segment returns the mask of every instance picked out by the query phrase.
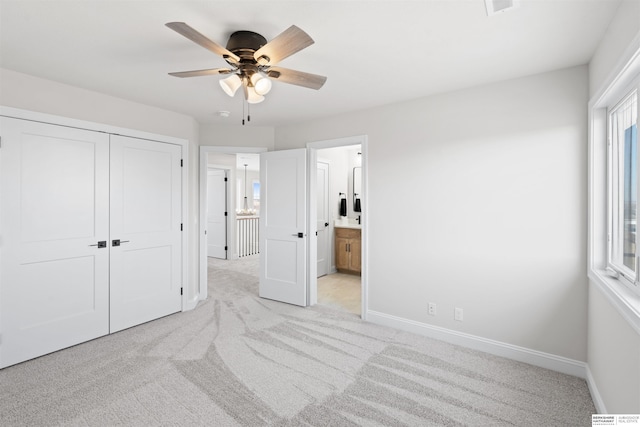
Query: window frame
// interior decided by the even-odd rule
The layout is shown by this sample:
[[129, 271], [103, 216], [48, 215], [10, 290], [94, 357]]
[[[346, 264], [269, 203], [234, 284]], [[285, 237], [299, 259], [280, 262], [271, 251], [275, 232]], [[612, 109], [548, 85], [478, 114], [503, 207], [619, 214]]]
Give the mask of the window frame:
[[587, 273], [589, 281], [589, 292], [600, 292], [612, 306], [634, 331], [640, 334], [640, 294], [635, 292], [632, 287], [624, 283], [616, 272], [608, 267], [608, 187], [607, 109], [621, 99], [633, 82], [640, 80], [640, 33], [621, 54], [617, 63], [613, 65], [609, 75], [593, 93], [588, 104], [588, 173], [587, 177], [588, 187], [587, 214], [588, 227], [587, 232]]
[[[624, 159], [624, 147], [618, 147], [620, 141], [614, 141], [613, 135], [612, 116], [631, 96], [636, 96], [636, 130], [639, 121], [640, 109], [640, 76], [636, 76], [631, 83], [622, 90], [615, 91], [615, 101], [609, 103], [606, 114], [607, 166], [606, 180], [607, 196], [607, 228], [606, 263], [607, 271], [633, 292], [640, 296], [640, 237], [636, 230], [635, 239], [635, 272], [624, 265], [624, 261], [618, 262], [619, 251], [624, 249], [616, 245], [621, 241], [624, 246], [624, 230], [620, 226], [620, 210], [625, 208], [620, 206], [620, 198], [621, 190], [624, 186], [623, 169], [618, 166]], [[640, 146], [636, 139], [636, 168], [640, 166]], [[636, 170], [635, 188], [640, 190], [640, 173]], [[640, 220], [640, 205], [636, 201], [635, 212], [636, 221]]]

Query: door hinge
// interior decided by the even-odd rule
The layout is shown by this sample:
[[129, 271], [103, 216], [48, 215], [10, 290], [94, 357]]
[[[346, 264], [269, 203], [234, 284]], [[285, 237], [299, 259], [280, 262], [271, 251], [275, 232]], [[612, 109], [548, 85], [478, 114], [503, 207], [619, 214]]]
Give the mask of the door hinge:
[[183, 295], [183, 289], [181, 286], [180, 291], [180, 295]]
[[181, 159], [180, 162], [180, 166], [183, 167], [183, 159]]
[[224, 177], [224, 182], [227, 182], [228, 181], [227, 177]]
[[207, 230], [206, 231], [205, 229], [204, 234], [207, 235]]
[[180, 226], [180, 231], [183, 231], [183, 223], [181, 223]]
[[228, 216], [228, 212], [224, 212], [224, 215], [225, 217]]
[[226, 252], [228, 250], [228, 246], [225, 246], [224, 249]]

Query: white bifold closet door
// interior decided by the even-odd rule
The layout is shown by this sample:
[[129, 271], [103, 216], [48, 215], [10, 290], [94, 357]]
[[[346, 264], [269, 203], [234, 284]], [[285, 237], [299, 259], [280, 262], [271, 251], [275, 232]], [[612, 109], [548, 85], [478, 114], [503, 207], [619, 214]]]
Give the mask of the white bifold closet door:
[[1, 163], [2, 265], [0, 288], [1, 366], [7, 366], [101, 336], [109, 333], [109, 247], [97, 248], [98, 241], [106, 242], [109, 236], [109, 138], [107, 134], [2, 117], [0, 121], [2, 136]]
[[[180, 212], [181, 184], [179, 146], [24, 120], [0, 117], [2, 148], [0, 152], [0, 337], [0, 367], [8, 366], [64, 348], [181, 310], [180, 281]], [[129, 241], [113, 247], [114, 240]]]
[[181, 151], [180, 146], [119, 136], [111, 136], [111, 174], [110, 227], [111, 243], [110, 332], [114, 332], [173, 313], [181, 310]]

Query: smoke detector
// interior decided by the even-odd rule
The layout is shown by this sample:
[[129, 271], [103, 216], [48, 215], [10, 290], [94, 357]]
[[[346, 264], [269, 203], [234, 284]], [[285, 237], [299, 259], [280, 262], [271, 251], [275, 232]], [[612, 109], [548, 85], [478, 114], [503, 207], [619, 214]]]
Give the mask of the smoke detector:
[[227, 118], [230, 116], [230, 112], [228, 111], [220, 111], [216, 112], [216, 114], [218, 117]]
[[494, 15], [511, 10], [515, 9], [519, 6], [520, 0], [485, 0], [487, 15], [490, 16]]

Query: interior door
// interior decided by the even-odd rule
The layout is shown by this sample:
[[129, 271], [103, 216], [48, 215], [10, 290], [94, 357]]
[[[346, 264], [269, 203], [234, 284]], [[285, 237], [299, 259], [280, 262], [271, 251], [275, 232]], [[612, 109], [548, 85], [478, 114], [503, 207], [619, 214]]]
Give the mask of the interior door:
[[296, 149], [261, 153], [260, 158], [261, 193], [260, 236], [260, 270], [259, 293], [261, 297], [302, 306], [307, 306], [306, 257], [307, 230], [306, 193], [306, 149]]
[[321, 161], [317, 162], [317, 218], [316, 222], [317, 238], [317, 277], [323, 276], [329, 273], [330, 262], [329, 247], [330, 238], [329, 231], [330, 220], [329, 209], [329, 164]]
[[111, 237], [109, 244], [111, 259], [110, 269], [111, 283], [110, 302], [111, 308], [110, 331], [114, 332], [180, 311], [182, 306], [181, 273], [181, 146], [121, 136], [111, 135], [110, 223]]
[[227, 195], [226, 190], [227, 182], [226, 171], [222, 169], [209, 169], [207, 177], [207, 253], [209, 257], [227, 259], [227, 210], [226, 205]]
[[108, 334], [109, 330], [109, 250], [106, 244], [109, 233], [108, 211], [109, 199], [109, 142], [107, 134], [23, 120], [0, 117], [2, 138], [1, 181], [1, 223], [2, 237], [0, 279], [0, 322], [2, 326], [2, 344], [0, 352], [0, 367], [4, 367]]

